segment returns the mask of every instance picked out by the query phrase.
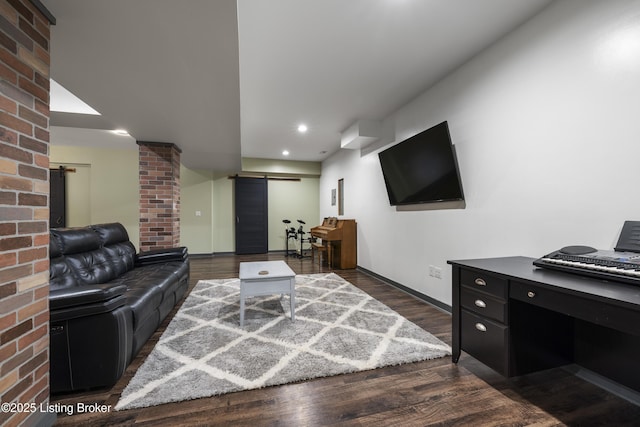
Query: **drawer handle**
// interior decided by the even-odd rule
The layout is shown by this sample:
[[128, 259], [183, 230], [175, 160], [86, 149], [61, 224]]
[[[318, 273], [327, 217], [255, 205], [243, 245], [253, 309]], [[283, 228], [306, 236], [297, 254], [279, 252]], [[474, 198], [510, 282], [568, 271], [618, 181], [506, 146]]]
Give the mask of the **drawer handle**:
[[476, 329], [482, 332], [486, 332], [487, 329], [485, 325], [481, 323], [476, 323], [475, 326]]
[[528, 291], [527, 294], [528, 297], [530, 298], [534, 298], [536, 295], [536, 293], [532, 291]]
[[474, 282], [475, 282], [476, 285], [481, 286], [486, 286], [486, 281], [480, 278], [476, 278]]
[[479, 299], [477, 300], [475, 300], [474, 304], [478, 307], [482, 308], [486, 308], [486, 303], [483, 301]]

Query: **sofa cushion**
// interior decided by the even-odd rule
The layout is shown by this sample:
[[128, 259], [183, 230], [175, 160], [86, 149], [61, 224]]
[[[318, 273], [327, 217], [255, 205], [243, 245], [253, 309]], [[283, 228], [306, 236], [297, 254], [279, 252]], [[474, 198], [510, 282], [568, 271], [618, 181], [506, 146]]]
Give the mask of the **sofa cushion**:
[[55, 238], [52, 235], [49, 242], [50, 270], [50, 276], [49, 285], [51, 290], [66, 288], [77, 286], [78, 283], [73, 273], [62, 255], [62, 251], [60, 247], [60, 242]]
[[[51, 247], [54, 255], [60, 253], [63, 258], [55, 267], [59, 272], [58, 276], [62, 278], [60, 286], [70, 286], [99, 284], [108, 282], [134, 268], [136, 249], [128, 239], [128, 235], [125, 229], [119, 224], [105, 224], [91, 227], [75, 228], [51, 229]], [[63, 276], [70, 270], [76, 283]]]
[[49, 285], [51, 290], [74, 287], [78, 286], [78, 282], [75, 277], [70, 268], [63, 257], [59, 257], [50, 260], [50, 266], [49, 270], [50, 272]]
[[51, 239], [55, 240], [58, 247], [64, 258], [64, 261], [72, 273], [78, 285], [96, 284], [108, 282], [116, 277], [116, 271], [101, 248], [101, 241], [98, 234], [91, 227], [85, 227], [81, 228], [51, 229]]
[[145, 274], [136, 268], [115, 279], [112, 283], [117, 283], [127, 286], [127, 291], [125, 292], [126, 304], [131, 307], [133, 314], [133, 326], [134, 332], [150, 316], [157, 316], [157, 309], [163, 299], [163, 293], [161, 288], [157, 284], [163, 281], [170, 280], [172, 278], [155, 274]]
[[164, 296], [175, 291], [181, 280], [185, 280], [185, 276], [188, 274], [189, 268], [188, 264], [180, 262], [170, 262], [164, 264], [144, 266], [136, 269], [141, 274], [152, 279], [161, 290]]
[[106, 283], [116, 278], [117, 273], [112, 261], [104, 250], [100, 249], [83, 253], [75, 254], [66, 256], [66, 261], [78, 279], [86, 285]]
[[62, 255], [68, 255], [82, 253], [98, 249], [102, 245], [99, 236], [89, 227], [84, 227], [82, 228], [73, 228], [51, 229], [50, 232], [51, 237], [56, 240]]
[[119, 276], [133, 269], [134, 267], [136, 249], [131, 242], [121, 242], [102, 247], [113, 266], [116, 276]]
[[131, 308], [133, 315], [133, 331], [137, 330], [146, 320], [150, 316], [158, 317], [159, 315], [157, 309], [160, 304], [162, 299], [162, 295], [159, 289], [151, 287], [152, 288], [146, 288], [139, 286], [134, 286], [127, 291], [126, 296], [126, 304]]
[[134, 268], [136, 255], [136, 249], [130, 241], [127, 231], [121, 223], [110, 223], [108, 224], [101, 224], [90, 226], [98, 234], [103, 248], [114, 267], [116, 276], [119, 276]]
[[92, 225], [91, 227], [98, 235], [100, 239], [103, 246], [111, 245], [116, 243], [127, 242], [129, 241], [129, 237], [127, 232], [125, 228], [122, 224], [118, 223], [111, 223], [107, 224], [102, 224]]

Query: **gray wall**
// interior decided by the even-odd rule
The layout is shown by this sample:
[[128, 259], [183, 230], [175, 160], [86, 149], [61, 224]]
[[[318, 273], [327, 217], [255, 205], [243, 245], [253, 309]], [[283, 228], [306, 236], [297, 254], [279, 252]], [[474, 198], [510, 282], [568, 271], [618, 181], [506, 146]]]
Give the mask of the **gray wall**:
[[[518, 255], [537, 257], [568, 244], [584, 244], [603, 249], [613, 248], [624, 220], [640, 220], [640, 199], [637, 187], [640, 182], [640, 122], [637, 118], [640, 106], [640, 1], [619, 0], [607, 1], [566, 0], [553, 3], [548, 8], [384, 120], [390, 136], [362, 152], [343, 150], [324, 162], [320, 186], [320, 217], [335, 214], [335, 208], [328, 203], [328, 195], [339, 178], [345, 179], [345, 216], [358, 220], [358, 264], [445, 303], [451, 304], [451, 275], [446, 260]], [[448, 120], [453, 141], [456, 145], [466, 199], [466, 209], [399, 212], [389, 205], [376, 151], [443, 121]], [[430, 265], [443, 269], [441, 280], [428, 275]]]

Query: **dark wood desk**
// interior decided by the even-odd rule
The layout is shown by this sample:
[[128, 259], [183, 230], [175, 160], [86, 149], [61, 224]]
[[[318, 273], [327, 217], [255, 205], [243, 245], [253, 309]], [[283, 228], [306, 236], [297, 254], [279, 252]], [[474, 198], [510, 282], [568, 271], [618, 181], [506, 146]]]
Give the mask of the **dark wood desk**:
[[520, 375], [540, 370], [574, 363], [640, 392], [640, 287], [632, 285], [595, 279], [573, 274], [533, 267], [534, 258], [520, 257], [497, 258], [451, 261], [453, 284], [452, 319], [453, 362], [457, 364], [462, 350], [507, 377]]

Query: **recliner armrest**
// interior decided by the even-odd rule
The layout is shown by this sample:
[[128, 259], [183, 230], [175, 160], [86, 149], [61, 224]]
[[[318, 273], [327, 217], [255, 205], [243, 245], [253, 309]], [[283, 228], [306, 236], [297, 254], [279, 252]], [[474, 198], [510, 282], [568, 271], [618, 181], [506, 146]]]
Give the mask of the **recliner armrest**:
[[188, 258], [188, 251], [186, 246], [173, 248], [160, 249], [143, 252], [136, 254], [135, 263], [136, 266], [141, 266], [174, 261], [186, 261]]
[[96, 316], [105, 313], [109, 313], [119, 308], [123, 307], [124, 310], [130, 311], [130, 307], [124, 307], [126, 302], [126, 298], [124, 295], [120, 295], [108, 300], [98, 302], [91, 304], [86, 304], [62, 308], [50, 311], [50, 320], [52, 324], [59, 322], [68, 321], [73, 319], [91, 316]]
[[102, 284], [69, 287], [60, 289], [51, 290], [49, 296], [49, 302], [51, 311], [56, 310], [104, 302], [111, 300], [124, 294], [127, 290], [127, 286], [123, 284], [106, 283]]

